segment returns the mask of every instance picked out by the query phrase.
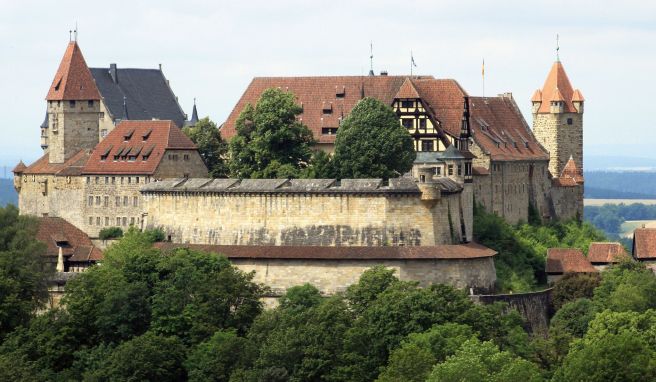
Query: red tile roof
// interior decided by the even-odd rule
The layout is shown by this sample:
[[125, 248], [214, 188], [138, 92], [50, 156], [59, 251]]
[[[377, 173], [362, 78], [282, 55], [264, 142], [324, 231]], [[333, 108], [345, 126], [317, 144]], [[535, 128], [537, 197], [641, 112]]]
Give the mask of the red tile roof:
[[584, 100], [584, 98], [580, 90], [576, 89], [574, 92], [572, 99], [573, 102], [583, 102]]
[[[303, 107], [303, 113], [298, 117], [312, 131], [316, 140], [320, 143], [334, 143], [335, 135], [322, 135], [322, 128], [338, 128], [342, 117], [346, 116], [363, 96], [376, 98], [387, 104], [391, 105], [394, 98], [406, 78], [405, 76], [336, 76], [334, 77], [258, 77], [254, 78], [228, 117], [221, 130], [223, 139], [229, 139], [236, 134], [236, 122], [241, 112], [247, 104], [255, 105], [263, 92], [269, 88], [279, 88], [285, 91], [292, 92], [296, 97], [297, 103]], [[329, 115], [322, 110], [325, 103], [332, 104], [332, 111]], [[337, 92], [343, 93], [338, 97]]]
[[[563, 66], [560, 61], [556, 61], [552, 66], [550, 71], [541, 90], [541, 93], [539, 99], [537, 93], [535, 93], [532, 99], [533, 102], [542, 102], [538, 111], [538, 113], [550, 113], [550, 101], [565, 101], [565, 112], [576, 112], [572, 102], [574, 95], [574, 91]], [[579, 91], [579, 96], [582, 101], [582, 96]]]
[[607, 243], [609, 242], [594, 242], [590, 244], [587, 257], [590, 262], [595, 263], [617, 263], [628, 256], [623, 246], [617, 242]]
[[83, 174], [153, 174], [164, 156], [164, 151], [178, 149], [195, 150], [197, 146], [171, 121], [156, 120], [148, 121], [141, 121], [127, 120], [120, 123], [95, 147], [82, 171]]
[[15, 174], [19, 174], [23, 172], [27, 167], [23, 162], [21, 159], [17, 165], [16, 165], [12, 171]]
[[549, 154], [537, 141], [513, 100], [505, 96], [497, 97], [470, 97], [470, 124], [474, 141], [494, 160], [504, 161], [519, 160], [549, 160]]
[[93, 78], [80, 49], [77, 42], [73, 41], [69, 43], [45, 100], [100, 100], [100, 94]]
[[633, 257], [638, 260], [656, 259], [656, 228], [638, 228], [634, 231], [633, 248]]
[[479, 166], [473, 166], [472, 169], [474, 175], [490, 175], [490, 171], [487, 168]]
[[222, 254], [229, 258], [278, 259], [346, 260], [417, 260], [481, 258], [494, 256], [497, 252], [478, 244], [472, 243], [456, 245], [418, 246], [344, 247], [318, 246], [249, 246], [227, 245], [210, 245], [163, 243], [156, 243], [156, 247], [165, 250], [181, 247]]
[[581, 171], [571, 156], [562, 171], [560, 177], [552, 180], [552, 184], [562, 187], [573, 187], [578, 186], [584, 183], [584, 179]]
[[90, 156], [90, 151], [86, 150], [81, 150], [63, 163], [49, 163], [49, 155], [47, 152], [35, 162], [23, 170], [23, 174], [36, 175], [45, 174], [67, 176], [81, 175], [82, 170]]
[[58, 217], [43, 217], [38, 218], [39, 226], [36, 239], [46, 244], [46, 251], [45, 256], [52, 257], [58, 257], [58, 242], [62, 247], [63, 256], [71, 256], [68, 261], [98, 261], [103, 259], [102, 253], [98, 248], [94, 246], [89, 237], [82, 231], [63, 219]]
[[549, 274], [580, 273], [594, 273], [598, 272], [592, 265], [588, 259], [584, 256], [582, 251], [578, 249], [562, 248], [551, 248], [547, 250], [546, 273]]
[[420, 98], [419, 94], [418, 94], [417, 90], [410, 79], [411, 78], [406, 78], [406, 79], [397, 93], [395, 98], [401, 99], [405, 98], [406, 99], [415, 99]]

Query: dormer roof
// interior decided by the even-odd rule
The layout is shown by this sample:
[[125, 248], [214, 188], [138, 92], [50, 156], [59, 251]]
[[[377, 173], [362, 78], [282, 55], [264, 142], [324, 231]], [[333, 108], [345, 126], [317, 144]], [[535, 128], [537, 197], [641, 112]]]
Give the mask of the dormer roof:
[[572, 99], [573, 102], [583, 102], [584, 100], [584, 98], [580, 90], [576, 89], [574, 92]]
[[93, 78], [80, 49], [76, 41], [71, 41], [68, 46], [47, 95], [46, 100], [50, 101], [57, 100], [100, 100], [100, 94]]
[[412, 79], [406, 78], [396, 95], [395, 98], [400, 99], [415, 99], [420, 98], [419, 94], [417, 90], [411, 80]]
[[532, 102], [542, 102], [542, 93], [538, 88], [534, 93], [531, 99]]
[[565, 71], [564, 67], [560, 61], [556, 61], [552, 66], [550, 71], [541, 90], [541, 100], [543, 102], [538, 111], [538, 113], [550, 113], [550, 107], [549, 102], [554, 101], [560, 101], [565, 103], [565, 112], [577, 112], [572, 103], [574, 91], [569, 79]]
[[12, 171], [15, 174], [19, 174], [23, 172], [27, 167], [23, 162], [22, 159], [14, 168]]

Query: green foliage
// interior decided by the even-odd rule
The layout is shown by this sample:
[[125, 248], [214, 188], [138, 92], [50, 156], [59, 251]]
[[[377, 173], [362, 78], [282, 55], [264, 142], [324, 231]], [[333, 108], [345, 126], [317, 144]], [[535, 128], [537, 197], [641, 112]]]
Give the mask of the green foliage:
[[159, 228], [156, 228], [152, 229], [147, 229], [143, 231], [143, 233], [146, 237], [147, 240], [153, 243], [165, 241], [166, 237], [166, 235], [163, 229]]
[[616, 237], [621, 233], [621, 226], [625, 221], [634, 220], [656, 220], [656, 205], [648, 205], [641, 203], [626, 204], [622, 203], [620, 204], [606, 204], [599, 206], [584, 206], [584, 214], [585, 220], [589, 221], [596, 227], [602, 230], [611, 236]]
[[445, 362], [437, 364], [426, 381], [431, 382], [446, 382], [477, 381], [532, 382], [543, 381], [537, 366], [508, 352], [500, 351], [497, 346], [490, 342], [481, 342], [476, 339], [470, 339], [462, 344], [453, 356], [447, 358]]
[[408, 133], [400, 124], [398, 118], [389, 106], [374, 98], [365, 98], [358, 102], [351, 112], [343, 121], [338, 130], [335, 143], [335, 152], [333, 160], [336, 176], [340, 178], [388, 178], [397, 177], [409, 171], [416, 156], [412, 140]]
[[42, 307], [47, 300], [47, 281], [52, 272], [52, 268], [45, 264], [43, 255], [46, 247], [41, 243], [34, 240], [39, 225], [34, 218], [19, 216], [17, 208], [12, 205], [8, 206], [0, 209], [0, 341], [16, 327], [27, 324], [37, 310]]
[[594, 301], [600, 310], [605, 309], [610, 309], [614, 311], [635, 311], [640, 312], [650, 309], [656, 309], [656, 277], [653, 272], [645, 267], [642, 263], [627, 261], [607, 269], [603, 274], [602, 280], [599, 286], [594, 292]]
[[551, 301], [555, 310], [559, 309], [565, 304], [571, 301], [574, 301], [580, 298], [592, 298], [594, 290], [600, 283], [601, 279], [598, 274], [581, 274], [573, 273], [571, 274], [567, 274], [555, 283], [551, 295]]
[[302, 108], [295, 103], [294, 94], [275, 88], [271, 88], [263, 92], [255, 107], [249, 104], [244, 109], [236, 122], [237, 135], [230, 140], [229, 147], [230, 158], [229, 167], [232, 176], [240, 178], [278, 178], [299, 177], [301, 171], [307, 166], [312, 154], [311, 146], [314, 142], [311, 131], [295, 118], [302, 112]]
[[102, 240], [116, 239], [122, 237], [123, 235], [123, 230], [119, 227], [108, 227], [101, 229], [99, 233], [99, 238]]
[[445, 361], [447, 357], [453, 355], [465, 341], [476, 337], [470, 326], [453, 323], [448, 323], [442, 325], [438, 325], [423, 333], [411, 333], [396, 350], [391, 353], [388, 364], [376, 381], [383, 382], [404, 381], [413, 382], [424, 382], [436, 363]]
[[349, 286], [346, 292], [345, 297], [350, 303], [352, 309], [359, 315], [363, 313], [369, 306], [383, 292], [391, 285], [398, 280], [394, 275], [394, 270], [388, 269], [381, 265], [370, 268], [361, 274], [358, 283]]
[[279, 302], [281, 309], [288, 311], [302, 311], [320, 304], [322, 299], [319, 290], [311, 284], [307, 283], [301, 286], [295, 286], [288, 289], [284, 295], [280, 297]]
[[300, 174], [300, 177], [310, 179], [325, 179], [334, 178], [335, 176], [334, 164], [330, 155], [324, 151], [318, 150], [319, 151], [314, 151], [310, 160], [308, 167], [303, 170]]
[[250, 361], [247, 357], [252, 356], [250, 349], [251, 345], [245, 338], [237, 336], [236, 331], [217, 331], [210, 339], [197, 345], [190, 353], [185, 362], [185, 367], [188, 373], [189, 381], [203, 382], [207, 381], [226, 382], [230, 380], [230, 375], [235, 369], [242, 368]]
[[588, 331], [583, 339], [575, 341], [561, 368], [557, 370], [553, 380], [564, 381], [653, 381], [656, 377], [656, 314], [652, 309], [644, 313], [632, 312], [617, 312], [605, 311], [596, 316], [594, 320], [590, 322]]
[[195, 126], [183, 128], [183, 132], [196, 144], [199, 153], [209, 171], [209, 175], [214, 178], [224, 178], [228, 176], [229, 172], [228, 166], [226, 160], [228, 150], [228, 146], [226, 142], [222, 140], [219, 130], [214, 122], [209, 119], [209, 117], [205, 117], [197, 122]]
[[547, 248], [559, 247], [579, 248], [586, 253], [590, 243], [594, 241], [607, 241], [602, 233], [588, 223], [581, 224], [574, 220], [563, 222], [557, 222], [546, 225], [519, 224], [515, 226], [510, 225], [503, 219], [495, 214], [484, 211], [483, 206], [477, 205], [474, 210], [474, 234], [476, 241], [497, 251], [495, 258], [495, 265], [497, 270], [498, 286], [501, 291], [524, 291], [531, 290], [537, 285], [546, 283], [546, 275], [544, 271]]
[[180, 381], [185, 379], [186, 373], [183, 367], [186, 349], [179, 339], [175, 337], [164, 337], [149, 332], [122, 343], [113, 351], [107, 357], [98, 368], [85, 374], [85, 379], [91, 381]]
[[553, 317], [550, 324], [550, 333], [558, 332], [569, 335], [573, 337], [581, 338], [587, 331], [589, 322], [593, 320], [597, 311], [592, 302], [586, 298], [580, 298], [580, 299], [566, 303]]

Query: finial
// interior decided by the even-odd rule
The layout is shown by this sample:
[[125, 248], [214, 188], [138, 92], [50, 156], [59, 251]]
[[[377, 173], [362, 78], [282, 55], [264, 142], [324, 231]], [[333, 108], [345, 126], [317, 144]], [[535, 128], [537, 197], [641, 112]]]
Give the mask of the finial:
[[370, 68], [369, 75], [372, 76], [374, 75], [373, 66], [373, 44], [371, 40], [370, 42]]
[[77, 20], [75, 23], [75, 28], [73, 32], [74, 37], [74, 41], [77, 42], [78, 33]]
[[72, 40], [72, 30], [69, 30], [69, 42], [73, 41]]
[[196, 97], [194, 97], [193, 100], [193, 105], [196, 106]]
[[557, 34], [556, 37], [556, 41], [557, 45], [556, 49], [557, 61], [558, 62], [560, 61], [559, 56], [559, 34]]

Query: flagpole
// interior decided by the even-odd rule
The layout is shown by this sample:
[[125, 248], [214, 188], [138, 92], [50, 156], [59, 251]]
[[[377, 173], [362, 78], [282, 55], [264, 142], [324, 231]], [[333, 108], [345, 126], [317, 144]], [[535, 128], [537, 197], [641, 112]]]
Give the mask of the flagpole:
[[411, 54], [410, 71], [410, 77], [414, 76], [413, 75], [413, 56], [412, 51], [411, 49]]
[[482, 85], [483, 99], [485, 96], [485, 66], [484, 59], [483, 57], [482, 68]]

